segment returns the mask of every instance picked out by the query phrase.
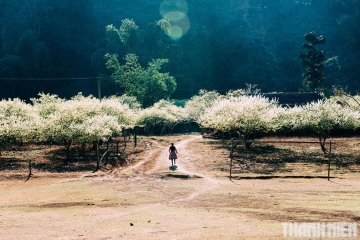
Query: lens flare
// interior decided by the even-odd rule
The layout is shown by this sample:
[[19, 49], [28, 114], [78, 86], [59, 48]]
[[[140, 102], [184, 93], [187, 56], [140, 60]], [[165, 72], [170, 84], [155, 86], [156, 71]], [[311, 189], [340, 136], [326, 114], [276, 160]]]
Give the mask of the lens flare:
[[163, 15], [163, 18], [169, 21], [179, 21], [186, 17], [186, 14], [182, 12], [178, 11], [173, 11], [169, 12]]
[[186, 17], [179, 21], [174, 24], [175, 25], [176, 25], [182, 28], [182, 30], [184, 34], [189, 30], [190, 26], [190, 21], [188, 17], [186, 15]]
[[171, 39], [175, 40], [179, 40], [183, 35], [183, 31], [181, 27], [175, 25], [173, 26], [172, 26], [169, 34], [168, 35]]
[[165, 18], [165, 15], [170, 12], [180, 12], [186, 15], [188, 10], [187, 3], [185, 0], [164, 0], [161, 4], [160, 8], [160, 12], [163, 17]]
[[190, 26], [190, 21], [188, 17], [187, 16], [188, 9], [187, 2], [184, 0], [165, 0], [161, 3], [160, 10], [160, 14], [162, 15], [163, 19], [167, 20], [171, 24], [171, 28], [169, 33], [167, 35], [173, 40], [178, 40], [189, 30]]
[[186, 34], [190, 27], [190, 21], [188, 17], [186, 17], [180, 21], [174, 22], [169, 22], [171, 23], [171, 27], [170, 32], [168, 35], [172, 40], [178, 40], [185, 34]]

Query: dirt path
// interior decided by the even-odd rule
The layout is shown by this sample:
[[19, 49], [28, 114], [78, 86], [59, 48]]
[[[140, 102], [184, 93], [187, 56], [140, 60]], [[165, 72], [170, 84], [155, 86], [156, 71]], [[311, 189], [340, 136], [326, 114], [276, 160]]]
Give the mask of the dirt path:
[[[178, 197], [174, 200], [172, 200], [168, 203], [173, 203], [185, 201], [188, 201], [199, 195], [218, 187], [222, 184], [229, 184], [229, 180], [220, 180], [205, 174], [197, 171], [198, 170], [192, 163], [192, 156], [188, 151], [189, 147], [194, 141], [198, 141], [202, 139], [202, 135], [191, 135], [183, 140], [175, 142], [176, 147], [178, 151], [178, 159], [176, 163], [177, 167], [176, 170], [170, 169], [171, 162], [168, 158], [169, 153], [168, 152], [169, 145], [163, 146], [157, 145], [150, 147], [146, 154], [147, 156], [146, 160], [141, 161], [129, 167], [121, 172], [122, 176], [138, 179], [144, 178], [151, 179], [151, 181], [155, 181], [160, 178], [175, 179], [199, 179], [200, 183], [191, 187], [192, 191], [181, 197]], [[133, 211], [140, 211], [137, 209]], [[135, 171], [136, 175], [133, 175]]]
[[177, 170], [175, 171], [170, 170], [169, 167], [171, 166], [171, 162], [168, 158], [169, 154], [168, 151], [168, 147], [164, 147], [161, 149], [161, 153], [156, 159], [156, 163], [154, 167], [147, 172], [150, 173], [169, 173], [173, 172], [177, 174], [190, 175], [198, 175], [197, 173], [191, 172], [191, 170], [185, 168], [186, 164], [186, 160], [190, 158], [186, 150], [186, 146], [192, 142], [201, 138], [201, 136], [190, 136], [190, 137], [186, 139], [176, 143], [176, 146], [178, 151]]
[[168, 152], [169, 145], [162, 146], [155, 142], [156, 145], [150, 147], [146, 152], [146, 159], [128, 167], [120, 172], [123, 175], [131, 174], [134, 172], [149, 175], [153, 175], [157, 177], [162, 176], [169, 176], [181, 178], [181, 177], [186, 178], [196, 177], [199, 178], [206, 178], [210, 177], [197, 172], [196, 168], [192, 165], [190, 161], [191, 157], [187, 151], [188, 145], [195, 141], [201, 140], [202, 136], [200, 135], [190, 135], [186, 139], [176, 142], [176, 146], [178, 151], [178, 156], [179, 158], [176, 163], [178, 169], [174, 170], [170, 169], [171, 162], [168, 158], [169, 153]]
[[197, 178], [202, 179], [201, 184], [197, 185], [192, 192], [182, 198], [179, 198], [171, 202], [175, 202], [188, 201], [199, 195], [212, 190], [218, 187], [222, 184], [229, 184], [229, 181], [220, 180], [212, 177], [203, 173], [199, 173], [195, 167], [191, 162], [191, 156], [188, 151], [188, 145], [192, 144], [192, 142], [202, 139], [202, 136], [195, 135], [176, 143], [176, 147], [178, 151], [177, 169], [172, 171], [170, 168], [171, 162], [168, 158], [168, 147], [164, 147], [161, 154], [156, 158], [156, 163], [153, 168], [146, 172], [148, 174], [152, 174], [171, 177], [176, 178]]

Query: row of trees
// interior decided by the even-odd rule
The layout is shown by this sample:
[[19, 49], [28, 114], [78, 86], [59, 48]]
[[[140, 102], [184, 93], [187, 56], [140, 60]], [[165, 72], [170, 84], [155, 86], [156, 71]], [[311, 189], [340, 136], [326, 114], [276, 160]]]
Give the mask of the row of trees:
[[203, 127], [218, 129], [225, 132], [229, 132], [234, 136], [241, 140], [248, 148], [251, 144], [251, 141], [266, 134], [276, 134], [280, 135], [285, 134], [311, 136], [317, 136], [322, 150], [326, 154], [325, 141], [335, 132], [353, 132], [360, 129], [360, 106], [358, 103], [360, 99], [358, 96], [352, 97], [346, 95], [333, 97], [326, 100], [321, 100], [301, 106], [296, 106], [292, 108], [286, 107], [281, 107], [276, 100], [272, 100], [265, 98], [260, 95], [249, 96], [239, 95], [230, 92], [225, 96], [218, 99], [212, 104], [198, 120]]
[[82, 145], [93, 144], [106, 141], [113, 137], [124, 135], [129, 130], [135, 129], [135, 127], [141, 127], [148, 133], [170, 131], [173, 125], [187, 119], [184, 109], [164, 100], [160, 101], [150, 108], [145, 109], [141, 109], [139, 104], [134, 97], [130, 97], [126, 96], [105, 98], [100, 100], [91, 96], [86, 97], [81, 94], [75, 96], [69, 100], [62, 99], [55, 95], [44, 94], [40, 94], [40, 97], [32, 99], [32, 104], [29, 104], [19, 99], [0, 100], [0, 143], [20, 144], [24, 141], [35, 141], [53, 143], [51, 142], [60, 143], [66, 148], [68, 162], [71, 145], [75, 142]]
[[106, 98], [101, 101], [91, 96], [87, 97], [80, 94], [69, 100], [62, 99], [55, 95], [41, 94], [39, 98], [32, 99], [32, 104], [28, 104], [18, 99], [1, 100], [0, 105], [0, 143], [20, 143], [24, 141], [37, 141], [62, 143], [68, 152], [73, 143], [92, 144], [106, 141], [111, 137], [123, 135], [127, 130], [141, 127], [149, 134], [171, 133], [172, 129], [179, 123], [196, 122], [202, 127], [215, 129], [230, 133], [242, 141], [248, 147], [253, 139], [269, 134], [297, 134], [318, 136], [322, 151], [326, 152], [325, 141], [335, 130], [354, 131], [360, 129], [360, 98], [347, 96], [337, 97], [291, 108], [280, 106], [276, 100], [271, 100], [260, 95], [243, 95], [247, 92], [240, 90], [221, 95], [215, 91], [203, 91], [186, 102], [173, 102], [162, 100], [147, 108], [141, 108], [135, 98], [126, 96]]

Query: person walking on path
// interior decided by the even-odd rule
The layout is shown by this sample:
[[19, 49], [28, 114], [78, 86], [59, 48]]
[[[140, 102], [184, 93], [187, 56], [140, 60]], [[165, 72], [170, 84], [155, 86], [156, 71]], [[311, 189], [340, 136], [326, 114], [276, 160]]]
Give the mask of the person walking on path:
[[172, 162], [172, 166], [176, 165], [177, 154], [178, 154], [177, 150], [173, 143], [171, 143], [171, 145], [169, 149], [169, 160], [173, 161]]

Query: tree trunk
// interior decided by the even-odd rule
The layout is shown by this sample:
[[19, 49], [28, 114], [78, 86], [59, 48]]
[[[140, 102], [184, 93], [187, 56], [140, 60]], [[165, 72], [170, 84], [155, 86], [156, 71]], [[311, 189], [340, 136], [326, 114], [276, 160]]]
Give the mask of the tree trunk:
[[325, 147], [326, 142], [325, 142], [327, 138], [325, 137], [319, 136], [319, 140], [321, 149], [325, 155], [327, 152], [328, 152], [326, 148]]
[[137, 146], [137, 135], [136, 126], [134, 129], [134, 148], [138, 147]]
[[85, 157], [86, 145], [84, 142], [82, 145], [81, 143], [81, 155], [83, 159]]
[[72, 142], [72, 140], [64, 140], [64, 144], [66, 149], [66, 160], [64, 161], [64, 165], [68, 165], [68, 164], [70, 160], [70, 149]]

